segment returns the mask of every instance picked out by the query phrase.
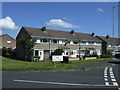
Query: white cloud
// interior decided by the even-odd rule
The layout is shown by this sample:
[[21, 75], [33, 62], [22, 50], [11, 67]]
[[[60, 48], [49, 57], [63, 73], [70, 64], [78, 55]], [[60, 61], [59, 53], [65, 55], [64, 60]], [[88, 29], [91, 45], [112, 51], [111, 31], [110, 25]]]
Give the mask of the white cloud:
[[101, 8], [97, 8], [97, 9], [99, 12], [103, 12], [105, 11]]
[[0, 28], [5, 29], [10, 29], [11, 30], [18, 29], [18, 25], [17, 27], [15, 24], [9, 16], [6, 17], [2, 19], [0, 19]]
[[49, 22], [46, 22], [46, 25], [49, 27], [57, 27], [70, 28], [79, 28], [79, 26], [76, 26], [72, 24], [66, 22], [60, 19], [53, 19], [49, 20]]

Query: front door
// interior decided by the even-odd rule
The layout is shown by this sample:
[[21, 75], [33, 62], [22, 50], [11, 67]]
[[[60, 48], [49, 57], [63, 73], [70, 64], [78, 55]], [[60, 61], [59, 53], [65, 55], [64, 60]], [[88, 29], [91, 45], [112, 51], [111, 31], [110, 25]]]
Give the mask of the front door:
[[71, 57], [76, 57], [77, 53], [77, 51], [76, 50], [72, 50], [71, 55]]
[[40, 56], [40, 60], [39, 58], [40, 61], [43, 60], [44, 56], [43, 51], [44, 50], [36, 49], [34, 51], [34, 56]]
[[43, 59], [44, 54], [43, 56], [43, 50], [39, 50], [39, 51], [40, 60], [44, 60]]

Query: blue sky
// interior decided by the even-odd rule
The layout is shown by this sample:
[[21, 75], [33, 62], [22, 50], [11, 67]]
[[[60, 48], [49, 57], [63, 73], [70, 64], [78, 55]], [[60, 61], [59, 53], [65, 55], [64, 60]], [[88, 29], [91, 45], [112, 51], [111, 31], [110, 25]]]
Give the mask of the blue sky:
[[[90, 35], [93, 31], [96, 35], [106, 36], [108, 33], [111, 37], [112, 35], [112, 7], [118, 4], [116, 3], [118, 2], [60, 2], [57, 3], [53, 2], [18, 2], [14, 3], [10, 2], [3, 2], [2, 7], [2, 20], [4, 21], [3, 30], [3, 34], [8, 34], [14, 38], [16, 38], [17, 35], [19, 31], [21, 26], [32, 27], [41, 28], [42, 26], [47, 25], [47, 28], [50, 29], [60, 30], [67, 31], [74, 30], [77, 32], [86, 33], [90, 33]], [[115, 8], [115, 36], [118, 37], [118, 8]], [[8, 25], [8, 23], [6, 26], [6, 21], [10, 21], [8, 22], [13, 24]]]

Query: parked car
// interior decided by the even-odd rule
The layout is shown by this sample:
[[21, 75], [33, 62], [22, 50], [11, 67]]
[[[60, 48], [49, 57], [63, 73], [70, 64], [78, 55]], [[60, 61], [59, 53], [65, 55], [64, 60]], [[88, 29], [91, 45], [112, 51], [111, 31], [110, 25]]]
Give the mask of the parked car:
[[120, 51], [116, 51], [114, 57], [113, 55], [112, 61], [111, 59], [108, 63], [120, 64]]

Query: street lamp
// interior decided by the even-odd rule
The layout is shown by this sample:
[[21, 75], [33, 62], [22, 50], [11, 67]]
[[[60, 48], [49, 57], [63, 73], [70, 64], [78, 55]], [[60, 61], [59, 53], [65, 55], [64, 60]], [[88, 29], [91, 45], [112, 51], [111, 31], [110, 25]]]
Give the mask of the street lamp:
[[112, 7], [112, 11], [113, 19], [112, 17], [113, 21], [112, 19], [113, 25], [113, 55], [115, 53], [114, 46], [114, 9], [118, 6], [114, 6]]

